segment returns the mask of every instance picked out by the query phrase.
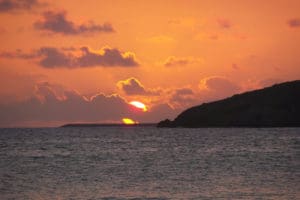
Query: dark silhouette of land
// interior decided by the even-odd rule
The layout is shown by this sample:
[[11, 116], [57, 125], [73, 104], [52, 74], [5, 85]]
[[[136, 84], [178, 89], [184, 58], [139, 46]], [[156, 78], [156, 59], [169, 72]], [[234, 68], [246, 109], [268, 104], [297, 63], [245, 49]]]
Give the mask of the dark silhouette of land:
[[286, 82], [262, 89], [235, 95], [229, 98], [209, 103], [204, 103], [201, 105], [190, 108], [186, 110], [177, 116], [173, 122], [167, 119], [158, 123], [157, 127], [187, 127], [191, 128], [206, 127], [300, 127], [300, 80], [295, 80], [297, 81]]
[[133, 124], [126, 124], [110, 123], [79, 123], [69, 123], [71, 124], [67, 124], [60, 126], [65, 128], [70, 127], [143, 127], [150, 126], [154, 127], [157, 125], [154, 123], [149, 123]]

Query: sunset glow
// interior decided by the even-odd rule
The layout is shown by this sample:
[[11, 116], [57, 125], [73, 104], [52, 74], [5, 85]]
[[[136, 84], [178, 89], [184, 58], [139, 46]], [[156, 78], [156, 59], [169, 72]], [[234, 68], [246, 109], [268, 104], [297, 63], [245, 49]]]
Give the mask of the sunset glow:
[[300, 25], [300, 0], [278, 0], [274, 1], [248, 0], [231, 0], [227, 1], [203, 0], [119, 0], [112, 1], [96, 0], [87, 0], [83, 2], [78, 0], [21, 0], [0, 0], [0, 81], [0, 126], [58, 126], [64, 123], [79, 122], [97, 123], [116, 122], [128, 115], [141, 123], [156, 122], [166, 118], [173, 119], [181, 112], [191, 107], [231, 96], [235, 94], [270, 86], [277, 83], [299, 79], [300, 75]]

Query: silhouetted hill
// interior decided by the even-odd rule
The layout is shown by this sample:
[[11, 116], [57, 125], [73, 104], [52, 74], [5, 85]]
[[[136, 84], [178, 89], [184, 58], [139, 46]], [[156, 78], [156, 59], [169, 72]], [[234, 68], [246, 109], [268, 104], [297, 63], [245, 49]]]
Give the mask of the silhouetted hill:
[[157, 126], [160, 127], [189, 127], [193, 128], [200, 127], [240, 127], [244, 126], [251, 127], [300, 127], [300, 80], [289, 82], [274, 85], [274, 86], [262, 89], [235, 95], [229, 98], [209, 103], [205, 103], [201, 105], [190, 108], [180, 114], [174, 121], [166, 120], [159, 122]]

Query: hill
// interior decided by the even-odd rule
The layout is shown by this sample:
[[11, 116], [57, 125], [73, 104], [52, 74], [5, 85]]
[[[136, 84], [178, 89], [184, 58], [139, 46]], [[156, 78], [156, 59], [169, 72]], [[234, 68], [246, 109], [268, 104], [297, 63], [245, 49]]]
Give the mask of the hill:
[[300, 127], [300, 80], [295, 80], [297, 81], [286, 82], [262, 89], [235, 95], [229, 98], [209, 103], [205, 103], [201, 105], [190, 108], [186, 110], [177, 116], [174, 121], [166, 120], [159, 122], [157, 126], [160, 127], [188, 127], [192, 128], [203, 127]]

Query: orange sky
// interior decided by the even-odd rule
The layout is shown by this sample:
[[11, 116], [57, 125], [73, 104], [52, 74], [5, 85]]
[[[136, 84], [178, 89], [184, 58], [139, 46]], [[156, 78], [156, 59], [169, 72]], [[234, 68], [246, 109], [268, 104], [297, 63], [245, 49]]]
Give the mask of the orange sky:
[[[0, 119], [0, 126], [47, 126], [57, 125], [67, 122], [121, 122], [123, 117], [130, 117], [139, 122], [156, 122], [167, 117], [173, 118], [184, 109], [195, 105], [229, 96], [233, 94], [266, 86], [285, 81], [299, 79], [300, 75], [300, 16], [299, 12], [300, 2], [296, 0], [268, 0], [264, 1], [254, 0], [205, 1], [197, 0], [116, 0], [112, 1], [90, 0], [81, 1], [58, 0], [54, 1], [0, 0]], [[128, 102], [137, 100], [147, 104], [148, 112], [133, 112]]]

